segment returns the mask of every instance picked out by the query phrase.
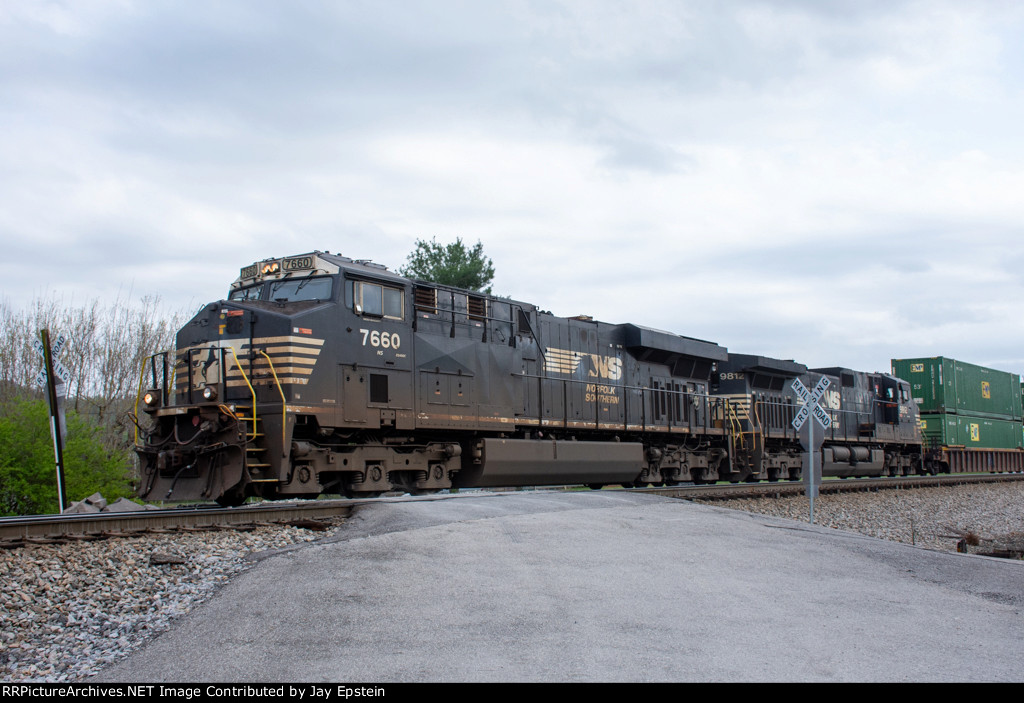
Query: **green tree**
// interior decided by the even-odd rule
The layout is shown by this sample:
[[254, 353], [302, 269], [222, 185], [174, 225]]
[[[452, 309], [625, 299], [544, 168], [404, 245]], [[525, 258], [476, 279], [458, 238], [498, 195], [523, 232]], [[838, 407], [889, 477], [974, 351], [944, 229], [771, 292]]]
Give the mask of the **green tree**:
[[[41, 400], [16, 400], [4, 404], [0, 411], [0, 515], [52, 514], [59, 511], [53, 447], [49, 429], [49, 410], [46, 402]], [[130, 481], [132, 458], [128, 449], [113, 449], [105, 446], [102, 427], [92, 419], [69, 409], [66, 416], [68, 433], [64, 448], [65, 481], [69, 500], [80, 500], [98, 491], [109, 501], [133, 495]]]
[[434, 237], [430, 242], [423, 240], [417, 240], [415, 248], [408, 256], [406, 265], [398, 271], [401, 275], [480, 292], [491, 293], [491, 284], [495, 273], [492, 260], [484, 255], [482, 243], [478, 241], [472, 248], [467, 248], [459, 237], [454, 243], [439, 244]]

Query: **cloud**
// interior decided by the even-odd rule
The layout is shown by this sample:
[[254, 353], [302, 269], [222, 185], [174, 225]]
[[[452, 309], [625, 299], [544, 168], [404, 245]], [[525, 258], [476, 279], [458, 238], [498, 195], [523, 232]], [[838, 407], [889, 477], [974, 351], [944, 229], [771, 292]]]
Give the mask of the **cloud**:
[[0, 230], [9, 256], [0, 264], [5, 296], [21, 302], [47, 287], [109, 297], [127, 285], [177, 305], [220, 297], [241, 266], [266, 257], [326, 249], [399, 267], [417, 238], [481, 240], [498, 268], [494, 289], [562, 314], [641, 324], [717, 341], [739, 351], [791, 357], [813, 364], [885, 368], [890, 355], [944, 354], [1024, 372], [1024, 341], [1015, 307], [1021, 292], [1024, 155], [1018, 135], [1024, 55], [1018, 41], [1024, 10], [1001, 2], [610, 2], [433, 2], [388, 7], [366, 3], [227, 2], [196, 8], [169, 2], [13, 4], [0, 10]]

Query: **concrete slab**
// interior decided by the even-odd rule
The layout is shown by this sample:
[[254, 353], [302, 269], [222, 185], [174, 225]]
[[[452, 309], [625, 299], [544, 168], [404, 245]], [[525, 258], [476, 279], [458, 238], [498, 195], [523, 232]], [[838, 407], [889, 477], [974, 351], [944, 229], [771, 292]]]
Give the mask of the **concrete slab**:
[[571, 493], [466, 494], [428, 501], [384, 501], [364, 507], [334, 540], [270, 555], [136, 654], [97, 677], [96, 681], [143, 682], [738, 681], [1024, 681], [1024, 563], [931, 551], [809, 525], [659, 497], [615, 491]]

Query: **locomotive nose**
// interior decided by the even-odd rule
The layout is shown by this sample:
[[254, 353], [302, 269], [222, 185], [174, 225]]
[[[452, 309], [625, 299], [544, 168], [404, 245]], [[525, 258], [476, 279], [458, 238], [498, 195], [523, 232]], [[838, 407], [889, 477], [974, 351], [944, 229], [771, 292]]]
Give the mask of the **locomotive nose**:
[[254, 322], [253, 311], [244, 304], [231, 301], [221, 301], [204, 306], [178, 334], [178, 343], [198, 344], [215, 341], [225, 336], [234, 336], [246, 332], [247, 324]]

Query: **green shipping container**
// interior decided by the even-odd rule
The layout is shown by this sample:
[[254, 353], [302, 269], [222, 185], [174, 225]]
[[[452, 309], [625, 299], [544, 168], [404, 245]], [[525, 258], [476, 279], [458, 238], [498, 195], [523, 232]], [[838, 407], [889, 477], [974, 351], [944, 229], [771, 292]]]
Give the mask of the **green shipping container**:
[[1020, 420], [1022, 416], [1021, 376], [943, 357], [892, 360], [892, 374], [911, 384], [911, 392], [922, 413], [947, 413], [966, 414], [1003, 419]]
[[1020, 420], [1008, 420], [968, 415], [946, 413], [922, 414], [920, 420], [926, 446], [963, 446], [969, 448], [1000, 449], [1015, 449], [1021, 447], [1024, 434], [1024, 426]]

